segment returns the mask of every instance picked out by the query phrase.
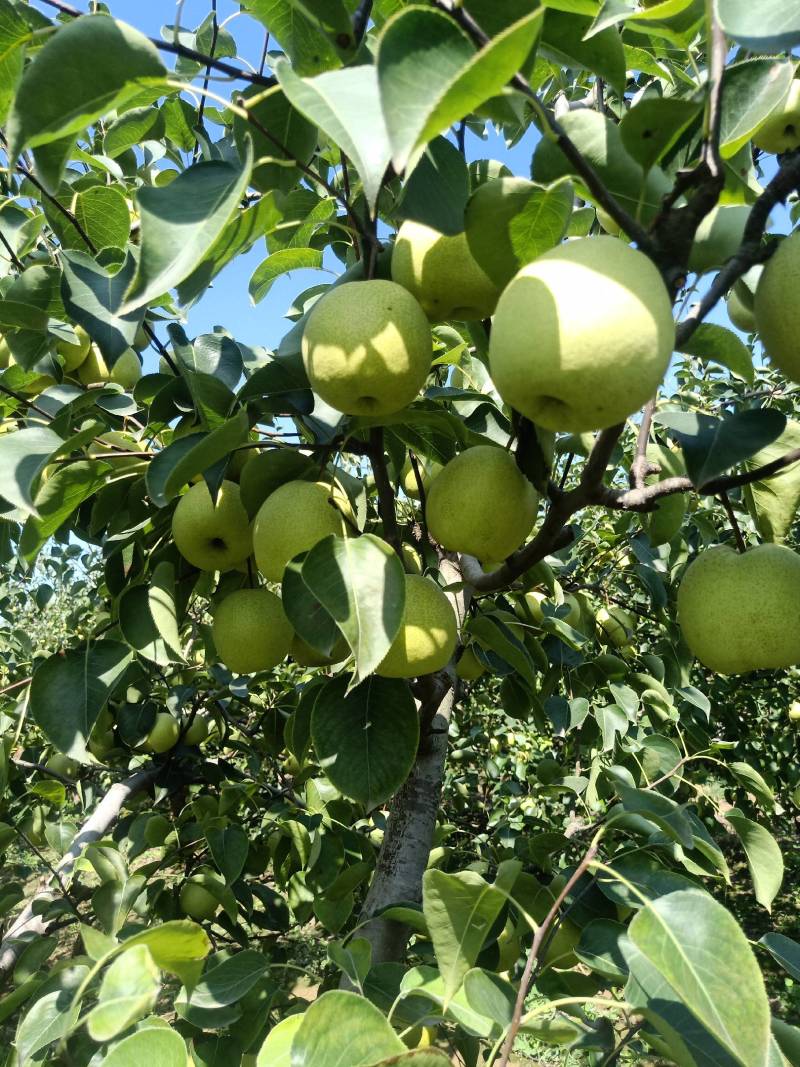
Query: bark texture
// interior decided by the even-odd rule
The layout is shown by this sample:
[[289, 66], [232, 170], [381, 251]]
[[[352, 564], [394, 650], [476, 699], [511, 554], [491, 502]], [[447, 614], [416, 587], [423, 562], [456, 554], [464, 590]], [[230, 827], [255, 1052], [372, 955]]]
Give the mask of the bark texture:
[[34, 938], [46, 934], [51, 923], [35, 911], [60, 892], [58, 881], [68, 882], [77, 860], [86, 846], [103, 837], [118, 818], [123, 804], [132, 796], [146, 787], [157, 776], [158, 768], [150, 767], [139, 771], [124, 781], [114, 783], [75, 836], [69, 848], [55, 868], [57, 876], [50, 876], [46, 878], [41, 888], [37, 891], [6, 933], [0, 945], [0, 981], [4, 980], [12, 971], [21, 953]]

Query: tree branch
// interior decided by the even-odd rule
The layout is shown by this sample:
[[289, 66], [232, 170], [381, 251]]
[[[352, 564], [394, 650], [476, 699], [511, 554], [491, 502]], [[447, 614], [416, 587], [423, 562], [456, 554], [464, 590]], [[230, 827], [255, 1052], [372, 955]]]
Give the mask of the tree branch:
[[[546, 108], [527, 80], [520, 73], [509, 82], [511, 86], [530, 100], [543, 128], [542, 133], [557, 144], [583, 182], [593, 198], [631, 238], [641, 250], [652, 256], [656, 253], [653, 240], [644, 228], [621, 205], [607, 189], [594, 169], [586, 160], [550, 110]], [[480, 26], [456, 0], [432, 0], [434, 6], [451, 16], [480, 48], [490, 43], [490, 39]]]
[[402, 544], [397, 524], [394, 492], [388, 474], [384, 453], [384, 441], [383, 430], [380, 426], [370, 430], [370, 442], [368, 455], [372, 467], [378, 494], [378, 507], [383, 526], [384, 537], [402, 560]]
[[545, 918], [535, 933], [518, 991], [511, 1023], [498, 1062], [498, 1067], [508, 1067], [509, 1060], [517, 1034], [521, 1024], [525, 1003], [530, 987], [539, 952], [550, 927], [570, 892], [589, 867], [597, 854], [600, 840], [596, 838], [591, 845], [555, 900]]
[[646, 477], [650, 474], [655, 473], [653, 466], [646, 458], [646, 454], [653, 417], [656, 406], [656, 398], [652, 398], [644, 408], [638, 433], [635, 456], [630, 469], [630, 488], [640, 489], [644, 487]]
[[366, 33], [373, 7], [373, 0], [362, 0], [353, 18], [353, 36], [357, 46], [361, 44]]

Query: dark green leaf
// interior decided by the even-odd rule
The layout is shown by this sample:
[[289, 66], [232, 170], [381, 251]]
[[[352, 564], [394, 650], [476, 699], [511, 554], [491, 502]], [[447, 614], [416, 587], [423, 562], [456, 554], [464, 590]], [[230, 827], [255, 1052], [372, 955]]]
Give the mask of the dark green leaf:
[[85, 252], [71, 251], [63, 254], [64, 272], [62, 291], [65, 306], [71, 317], [86, 330], [99, 347], [108, 366], [112, 367], [118, 358], [132, 346], [144, 315], [140, 309], [121, 315], [118, 310], [136, 271], [136, 262], [131, 253], [116, 273], [111, 273]]
[[761, 937], [759, 941], [781, 965], [796, 981], [800, 981], [800, 944], [786, 936], [778, 933], [770, 932]]
[[311, 718], [312, 741], [319, 763], [331, 781], [344, 795], [361, 803], [369, 810], [389, 799], [405, 781], [413, 766], [419, 739], [419, 718], [408, 684], [401, 680], [370, 677], [349, 693], [347, 676], [329, 681], [316, 697]]
[[221, 459], [228, 456], [232, 450], [246, 441], [249, 433], [249, 422], [246, 411], [241, 410], [232, 418], [225, 422], [210, 433], [199, 433], [179, 438], [157, 454], [148, 467], [146, 479], [149, 493], [156, 507], [165, 507], [195, 475], [203, 473]]
[[632, 157], [646, 169], [656, 164], [673, 146], [687, 127], [700, 112], [702, 105], [699, 101], [670, 97], [665, 98], [652, 96], [646, 97], [625, 113], [620, 126], [620, 132], [623, 144]]
[[32, 427], [4, 435], [0, 458], [0, 497], [28, 514], [38, 517], [34, 501], [34, 494], [39, 477], [53, 455], [64, 445], [64, 441], [51, 430], [41, 427]]
[[414, 169], [405, 184], [398, 208], [398, 217], [419, 222], [447, 235], [456, 235], [464, 230], [464, 214], [469, 194], [469, 174], [466, 162], [460, 151], [445, 137], [436, 137], [428, 144]]
[[784, 875], [784, 863], [781, 849], [774, 837], [766, 828], [755, 822], [746, 818], [742, 813], [735, 809], [726, 813], [725, 817], [736, 830], [746, 854], [757, 901], [770, 912], [771, 906], [781, 887]]

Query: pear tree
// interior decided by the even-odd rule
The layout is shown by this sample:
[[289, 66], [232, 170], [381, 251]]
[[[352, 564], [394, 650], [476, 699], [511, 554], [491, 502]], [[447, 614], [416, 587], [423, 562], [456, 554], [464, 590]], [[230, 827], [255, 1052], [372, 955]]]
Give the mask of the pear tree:
[[788, 1067], [800, 1056], [797, 821], [800, 816], [800, 430], [797, 419], [800, 249], [800, 2], [723, 0], [218, 0], [176, 5], [0, 0], [0, 863], [0, 1030], [8, 1064], [276, 1067], [506, 1067], [533, 1064]]

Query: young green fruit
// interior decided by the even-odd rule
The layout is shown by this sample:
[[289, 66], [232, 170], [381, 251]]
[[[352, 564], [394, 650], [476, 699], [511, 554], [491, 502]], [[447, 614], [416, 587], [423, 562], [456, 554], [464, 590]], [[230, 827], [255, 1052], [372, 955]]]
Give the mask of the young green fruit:
[[141, 363], [137, 354], [131, 347], [121, 354], [110, 370], [97, 346], [92, 346], [89, 352], [77, 369], [77, 378], [86, 386], [111, 382], [121, 385], [125, 390], [132, 390], [140, 378], [142, 373]]
[[788, 712], [788, 716], [790, 720], [795, 721], [800, 721], [800, 701], [794, 701], [791, 705]]
[[193, 746], [201, 744], [209, 736], [209, 722], [207, 717], [201, 714], [197, 714], [189, 727], [186, 731], [183, 737], [183, 741], [186, 745]]
[[179, 500], [172, 519], [172, 533], [175, 544], [182, 556], [201, 570], [226, 571], [245, 561], [253, 549], [249, 520], [240, 498], [239, 485], [225, 479], [219, 490], [216, 501], [213, 503], [206, 481], [195, 483]]
[[299, 635], [295, 634], [291, 646], [290, 655], [299, 666], [316, 667], [331, 666], [342, 662], [350, 655], [350, 649], [343, 637], [336, 643], [328, 656], [321, 653], [302, 639]]
[[[642, 526], [648, 537], [652, 546], [657, 547], [671, 541], [681, 529], [686, 512], [686, 499], [684, 494], [678, 493], [663, 498], [657, 502], [654, 510], [641, 516]], [[680, 454], [660, 444], [652, 443], [647, 446], [646, 455], [647, 460], [660, 468], [660, 473], [648, 476], [645, 483], [650, 484], [659, 479], [686, 475], [685, 465]]]
[[408, 220], [403, 223], [398, 232], [392, 256], [391, 268], [393, 280], [411, 293], [418, 301], [430, 321], [439, 322], [446, 320], [480, 320], [493, 315], [500, 291], [472, 256], [465, 232], [450, 237], [424, 224]]
[[405, 289], [393, 282], [376, 279], [365, 282], [348, 282], [332, 288], [311, 310], [302, 339], [302, 358], [312, 389], [326, 403], [345, 414], [376, 416], [391, 414], [407, 406], [424, 386], [432, 359], [432, 343], [429, 325], [419, 304]]
[[594, 237], [574, 240], [558, 246], [522, 269], [504, 291], [494, 319], [489, 350], [490, 375], [506, 403], [545, 429], [578, 433], [606, 428], [622, 422], [653, 396], [665, 373], [672, 354], [675, 333], [670, 300], [658, 270], [646, 256], [613, 237]]
[[514, 240], [514, 224], [522, 221], [520, 217], [537, 186], [528, 180], [517, 177], [500, 177], [483, 183], [471, 194], [465, 213], [465, 232], [469, 251], [481, 269], [501, 291], [517, 272], [529, 260], [519, 255]]
[[595, 619], [598, 629], [600, 640], [612, 644], [618, 648], [623, 648], [631, 644], [631, 636], [635, 628], [635, 618], [627, 611], [614, 605], [610, 605], [606, 607], [601, 607], [596, 614]]
[[62, 358], [64, 373], [71, 374], [82, 364], [89, 354], [92, 343], [90, 336], [80, 325], [74, 327], [78, 340], [74, 345], [60, 339], [56, 344], [57, 354]]
[[215, 646], [222, 662], [235, 674], [249, 674], [273, 668], [288, 655], [295, 634], [285, 614], [280, 598], [266, 589], [243, 589], [230, 594], [216, 608], [212, 630]]
[[755, 297], [754, 312], [760, 338], [772, 363], [791, 381], [800, 382], [800, 345], [796, 342], [800, 332], [800, 303], [797, 299], [798, 285], [800, 281], [800, 233], [795, 233], [781, 242], [777, 250], [768, 262], [760, 278]]
[[538, 496], [532, 485], [517, 467], [513, 455], [501, 448], [479, 445], [462, 452], [447, 464], [431, 484], [426, 501], [426, 518], [431, 535], [447, 549], [472, 555], [483, 561], [504, 559], [524, 541], [535, 521], [538, 505]]
[[729, 295], [726, 302], [728, 316], [732, 324], [739, 330], [745, 333], [751, 334], [757, 331], [756, 319], [753, 310], [747, 307], [743, 302], [736, 290], [732, 290]]
[[678, 621], [689, 649], [705, 666], [720, 674], [741, 674], [760, 669], [780, 669], [800, 662], [800, 556], [785, 546], [764, 543], [741, 554], [729, 546], [717, 546], [702, 552], [689, 567], [678, 591]]
[[179, 738], [180, 728], [176, 719], [168, 712], [157, 713], [154, 724], [145, 741], [145, 748], [158, 754], [162, 754], [173, 748]]
[[474, 681], [481, 677], [485, 673], [486, 668], [482, 661], [479, 660], [472, 646], [468, 646], [462, 653], [456, 665], [456, 675], [460, 680], [469, 682]]
[[296, 556], [311, 549], [320, 541], [332, 534], [345, 538], [350, 531], [343, 510], [349, 511], [349, 505], [343, 493], [325, 482], [290, 481], [284, 484], [269, 495], [258, 511], [253, 526], [253, 550], [259, 571], [270, 581], [281, 582], [286, 565]]
[[[420, 497], [419, 487], [414, 469], [409, 458], [407, 458], [400, 472], [400, 478], [403, 491], [406, 496], [419, 501]], [[443, 465], [435, 461], [418, 459], [417, 461], [423, 490], [426, 494], [434, 478], [443, 470]]]
[[80, 768], [80, 764], [75, 760], [62, 753], [55, 753], [47, 759], [45, 766], [49, 769], [67, 778], [74, 779], [79, 772]]
[[144, 452], [146, 447], [144, 443], [129, 435], [120, 431], [111, 430], [101, 435], [87, 446], [87, 453], [94, 458], [100, 458], [111, 464], [116, 471], [140, 468], [147, 464], [144, 456], [140, 459], [134, 456], [127, 456], [119, 453], [124, 452]]
[[217, 900], [208, 890], [198, 883], [189, 881], [182, 886], [179, 895], [179, 905], [184, 914], [199, 922], [212, 920], [220, 906]]
[[702, 274], [720, 267], [735, 254], [742, 242], [745, 226], [750, 213], [750, 205], [718, 205], [702, 220], [697, 230], [689, 259], [689, 268], [693, 273]]
[[756, 131], [752, 138], [754, 144], [763, 151], [774, 154], [782, 154], [800, 147], [800, 81], [794, 79], [791, 84], [786, 97], [779, 106], [775, 108]]
[[376, 671], [379, 676], [397, 678], [410, 678], [432, 673], [443, 668], [453, 655], [457, 639], [457, 624], [454, 612], [446, 596], [435, 582], [426, 577], [406, 574], [406, 594], [404, 612], [399, 632]]

